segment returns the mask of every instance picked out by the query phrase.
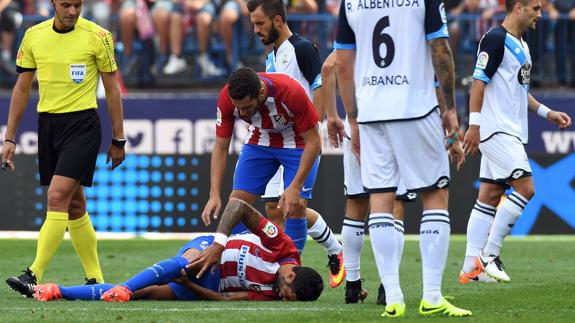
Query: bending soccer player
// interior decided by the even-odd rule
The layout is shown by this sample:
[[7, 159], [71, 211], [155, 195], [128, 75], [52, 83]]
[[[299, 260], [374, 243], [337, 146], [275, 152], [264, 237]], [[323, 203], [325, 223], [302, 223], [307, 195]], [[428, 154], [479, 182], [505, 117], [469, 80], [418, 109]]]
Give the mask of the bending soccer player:
[[[274, 72], [287, 74], [297, 80], [303, 87], [319, 116], [320, 126], [324, 118], [323, 99], [324, 101], [321, 73], [322, 64], [318, 49], [311, 41], [291, 31], [288, 25], [286, 7], [282, 0], [248, 0], [247, 5], [254, 32], [263, 44], [273, 46], [266, 58], [266, 72], [270, 73]], [[284, 174], [283, 168], [282, 165], [268, 183], [265, 189], [265, 193], [262, 197], [265, 203], [266, 215], [277, 223], [281, 221], [286, 222], [285, 229], [287, 234], [303, 245], [306, 240], [306, 233], [322, 246], [328, 255], [328, 265], [330, 269], [330, 286], [334, 288], [340, 285], [345, 279], [345, 271], [343, 265], [343, 259], [342, 246], [319, 213], [312, 209], [306, 209], [306, 218], [295, 218], [283, 219], [282, 210], [278, 208], [278, 202], [284, 188], [283, 178]]]
[[[123, 302], [131, 300], [215, 300], [219, 301], [232, 300], [243, 300], [266, 301], [276, 300], [297, 301], [314, 301], [319, 297], [323, 289], [322, 277], [312, 268], [302, 267], [299, 255], [292, 241], [285, 233], [248, 204], [238, 199], [231, 199], [224, 211], [215, 236], [203, 236], [186, 243], [178, 252], [176, 257], [159, 262], [141, 272], [120, 285], [103, 284], [66, 287], [54, 284], [43, 284], [36, 286], [34, 297], [42, 302], [59, 299], [100, 300]], [[252, 233], [240, 234], [227, 238], [233, 229], [241, 220]], [[209, 266], [204, 260], [219, 258], [213, 270], [205, 271]], [[182, 279], [182, 272], [186, 268], [187, 279]], [[204, 276], [196, 279], [195, 274]]]
[[[464, 264], [458, 280], [463, 284], [474, 281], [484, 281], [489, 277], [506, 282], [510, 280], [499, 257], [504, 238], [510, 233], [513, 226], [534, 194], [534, 185], [528, 159], [524, 147], [527, 143], [528, 135], [527, 111], [534, 112], [563, 129], [571, 126], [571, 118], [565, 113], [552, 110], [539, 102], [529, 94], [530, 73], [532, 64], [527, 43], [521, 37], [530, 29], [534, 29], [541, 15], [541, 2], [537, 0], [506, 0], [507, 15], [500, 27], [493, 28], [485, 34], [480, 43], [474, 72], [469, 105], [470, 109], [469, 127], [464, 138], [464, 149], [467, 154], [473, 154], [479, 150], [482, 154], [480, 170], [480, 185], [479, 194], [470, 216], [467, 229], [467, 245]], [[507, 187], [512, 186], [514, 191], [497, 207]]]

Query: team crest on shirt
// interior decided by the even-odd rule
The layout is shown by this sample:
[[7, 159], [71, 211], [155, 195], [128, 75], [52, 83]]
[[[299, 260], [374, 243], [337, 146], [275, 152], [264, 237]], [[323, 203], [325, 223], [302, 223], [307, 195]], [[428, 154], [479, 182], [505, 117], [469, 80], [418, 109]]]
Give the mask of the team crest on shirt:
[[284, 54], [281, 61], [282, 63], [282, 64], [286, 65], [288, 63], [288, 59], [287, 54]]
[[21, 61], [23, 57], [23, 52], [22, 50], [18, 50], [16, 59], [17, 61]]
[[278, 230], [276, 226], [270, 222], [268, 222], [264, 227], [262, 230], [269, 238], [275, 238], [278, 234]]
[[530, 77], [531, 65], [529, 62], [525, 62], [520, 69], [518, 73], [518, 82], [523, 85], [529, 85], [530, 81]]
[[71, 78], [74, 82], [78, 84], [84, 81], [86, 74], [86, 64], [70, 64], [70, 74]]
[[480, 52], [478, 56], [476, 64], [476, 68], [483, 69], [485, 69], [488, 63], [489, 58], [489, 54], [486, 52]]
[[287, 125], [289, 124], [289, 120], [288, 119], [285, 115], [281, 114], [277, 114], [272, 116], [276, 123], [279, 123], [283, 125]]

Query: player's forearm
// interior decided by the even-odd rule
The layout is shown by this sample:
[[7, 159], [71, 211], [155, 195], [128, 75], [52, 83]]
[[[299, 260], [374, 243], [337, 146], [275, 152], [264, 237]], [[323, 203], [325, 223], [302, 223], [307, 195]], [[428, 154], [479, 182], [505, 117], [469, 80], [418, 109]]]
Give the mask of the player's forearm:
[[298, 169], [294, 178], [289, 186], [301, 190], [304, 184], [305, 180], [314, 164], [321, 150], [321, 140], [318, 131], [314, 128], [306, 131], [304, 138], [305, 142], [305, 146], [301, 157], [300, 162]]
[[469, 111], [471, 113], [476, 112], [481, 113], [483, 101], [484, 99], [485, 83], [480, 80], [474, 79], [471, 88], [470, 92]]
[[323, 122], [325, 116], [324, 99], [325, 101], [324, 92], [323, 84], [322, 86], [315, 89], [313, 93], [313, 105], [318, 115], [319, 121]]
[[432, 60], [436, 76], [440, 83], [440, 86], [445, 104], [445, 109], [451, 109], [455, 108], [455, 66], [451, 49], [448, 42], [447, 38], [432, 39], [430, 43], [432, 55]]
[[109, 117], [111, 122], [112, 130], [112, 134], [113, 138], [124, 138], [123, 119], [123, 111], [122, 100], [120, 90], [118, 85], [118, 81], [116, 72], [112, 72], [110, 73], [101, 73], [102, 80], [105, 90]]
[[203, 287], [190, 281], [186, 281], [185, 286], [185, 287], [191, 291], [201, 299], [203, 300], [216, 301], [229, 301], [230, 299], [224, 295], [219, 293]]
[[250, 231], [255, 232], [263, 217], [260, 213], [247, 203], [238, 199], [232, 198], [227, 204], [217, 228], [217, 233], [222, 233], [228, 237], [233, 229], [241, 220]]
[[353, 76], [353, 63], [340, 63], [339, 58], [336, 67], [337, 75], [337, 79], [339, 83], [340, 94], [346, 113], [348, 119], [350, 123], [354, 123], [357, 119], [358, 111], [356, 102], [355, 89], [355, 84]]
[[322, 67], [321, 78], [322, 76], [322, 89], [324, 109], [327, 115], [328, 119], [338, 117], [337, 113], [336, 102], [336, 93], [335, 86], [336, 88], [335, 67], [335, 53], [333, 53], [328, 56]]
[[534, 98], [531, 94], [528, 94], [528, 107], [529, 111], [536, 113], [537, 113], [538, 109], [541, 105], [541, 103]]
[[30, 88], [22, 87], [17, 84], [14, 88], [11, 99], [5, 135], [5, 139], [15, 140], [16, 134], [18, 128], [28, 103], [30, 92]]
[[[214, 196], [219, 197], [221, 190], [221, 185], [225, 173], [228, 155], [229, 155], [228, 151], [229, 147], [229, 139], [225, 139], [217, 138], [214, 147], [212, 151], [211, 159], [210, 182], [210, 196]], [[226, 145], [225, 140], [228, 144]]]

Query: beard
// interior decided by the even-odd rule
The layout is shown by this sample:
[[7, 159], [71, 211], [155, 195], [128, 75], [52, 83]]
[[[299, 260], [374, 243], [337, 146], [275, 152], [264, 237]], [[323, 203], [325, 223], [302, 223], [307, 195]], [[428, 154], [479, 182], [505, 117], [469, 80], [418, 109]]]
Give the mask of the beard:
[[275, 42], [279, 37], [279, 33], [277, 29], [272, 25], [269, 31], [269, 34], [267, 39], [263, 41], [262, 41], [265, 46], [269, 45]]
[[280, 287], [285, 281], [286, 280], [282, 277], [278, 277], [274, 283], [273, 286], [273, 290], [278, 296], [280, 291]]

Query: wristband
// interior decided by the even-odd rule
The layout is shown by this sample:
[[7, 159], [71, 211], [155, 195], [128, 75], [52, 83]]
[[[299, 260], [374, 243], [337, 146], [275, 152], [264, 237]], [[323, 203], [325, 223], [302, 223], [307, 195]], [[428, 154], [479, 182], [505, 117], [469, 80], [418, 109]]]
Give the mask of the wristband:
[[112, 140], [111, 144], [117, 147], [121, 148], [125, 147], [127, 140], [125, 138], [121, 138], [119, 139], [112, 139]]
[[481, 117], [481, 113], [479, 112], [470, 112], [469, 117], [469, 123], [470, 127], [472, 125], [480, 126]]
[[224, 234], [220, 233], [215, 233], [214, 239], [214, 243], [216, 243], [220, 244], [220, 245], [225, 247], [228, 239], [228, 236]]
[[6, 139], [3, 141], [11, 143], [15, 146], [17, 146], [16, 142], [14, 140], [8, 139]]
[[546, 106], [542, 104], [538, 107], [537, 112], [537, 113], [539, 116], [545, 118], [546, 120], [550, 111], [551, 113], [551, 109], [550, 109]]

